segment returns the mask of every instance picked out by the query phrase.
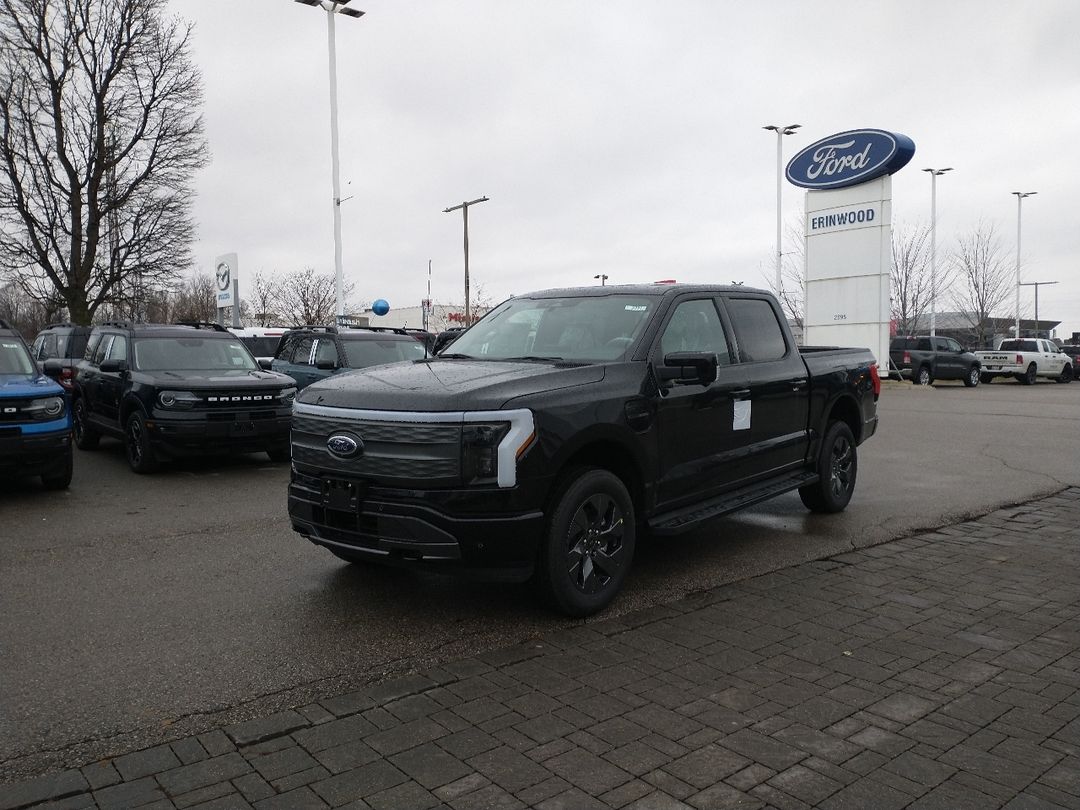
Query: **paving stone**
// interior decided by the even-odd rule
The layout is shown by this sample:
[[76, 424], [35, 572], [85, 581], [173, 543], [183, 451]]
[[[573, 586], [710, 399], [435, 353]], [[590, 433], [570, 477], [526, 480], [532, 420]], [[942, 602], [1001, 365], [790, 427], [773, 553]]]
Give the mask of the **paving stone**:
[[126, 782], [93, 792], [94, 799], [101, 810], [124, 810], [145, 805], [167, 798], [153, 777], [148, 776], [130, 782]]
[[685, 782], [701, 790], [739, 771], [751, 763], [748, 759], [723, 747], [711, 744], [702, 748], [694, 750], [664, 766], [664, 770]]
[[315, 766], [310, 768], [275, 779], [270, 783], [274, 791], [281, 793], [288, 792], [297, 788], [327, 779], [331, 776], [330, 771], [322, 766]]
[[230, 780], [251, 772], [251, 767], [240, 754], [234, 752], [171, 770], [157, 775], [156, 779], [170, 796], [177, 796], [217, 782]]
[[123, 780], [111, 761], [103, 761], [82, 767], [81, 771], [91, 789], [97, 789], [110, 786], [118, 783]]
[[441, 804], [440, 800], [416, 782], [409, 781], [368, 796], [365, 803], [374, 810], [400, 810], [405, 807], [411, 810], [428, 810]]
[[777, 771], [781, 771], [797, 763], [808, 755], [804, 751], [748, 729], [744, 729], [724, 738], [722, 742], [724, 748], [742, 755], [752, 761], [757, 761]]
[[796, 724], [774, 732], [772, 736], [776, 739], [834, 763], [841, 764], [864, 750], [862, 746], [853, 742], [849, 742], [822, 731]]
[[249, 773], [231, 780], [231, 783], [242, 795], [248, 801], [255, 801], [263, 799], [273, 795], [274, 790], [258, 773]]
[[423, 787], [429, 790], [448, 784], [473, 772], [472, 768], [434, 744], [428, 743], [398, 754], [390, 758], [391, 762]]
[[254, 803], [255, 810], [322, 810], [327, 807], [326, 803], [321, 799], [308, 787], [302, 787], [284, 794], [268, 798]]
[[408, 777], [386, 760], [379, 760], [313, 784], [309, 787], [323, 800], [334, 808], [354, 799], [362, 799], [408, 781]]
[[319, 704], [309, 704], [296, 710], [312, 724], [318, 724], [332, 721], [337, 716]]
[[910, 804], [909, 810], [983, 810], [987, 808], [1000, 806], [1001, 802], [990, 796], [972, 788], [949, 780]]
[[447, 735], [446, 729], [432, 720], [426, 718], [404, 723], [397, 727], [369, 735], [365, 740], [371, 747], [383, 755], [388, 756]]
[[72, 769], [11, 785], [4, 785], [0, 797], [0, 810], [9, 810], [52, 799], [57, 799], [78, 794], [88, 790], [90, 786], [85, 776], [78, 770]]
[[767, 781], [769, 785], [813, 806], [820, 804], [823, 800], [840, 790], [844, 785], [817, 772], [801, 765], [796, 765], [777, 774]]
[[241, 796], [234, 793], [226, 796], [221, 797], [196, 805], [191, 806], [188, 810], [252, 810], [252, 806]]
[[1069, 757], [1051, 768], [1039, 778], [1039, 782], [1072, 795], [1080, 799], [1080, 759], [1073, 757]]
[[908, 806], [912, 801], [913, 797], [886, 785], [877, 780], [868, 777], [859, 780], [841, 789], [817, 805], [824, 810], [851, 810], [855, 808], [874, 808], [874, 810], [899, 810]]
[[188, 808], [206, 804], [231, 795], [236, 795], [238, 799], [244, 800], [244, 797], [238, 794], [236, 788], [229, 782], [221, 782], [172, 798], [172, 803], [181, 810]]
[[170, 746], [182, 764], [190, 764], [206, 759], [210, 756], [197, 738], [190, 737], [170, 743]]
[[515, 792], [543, 781], [550, 776], [550, 772], [522, 754], [505, 746], [475, 755], [466, 762], [494, 783], [511, 792]]
[[211, 757], [219, 756], [234, 751], [236, 746], [233, 743], [223, 731], [219, 730], [216, 730], [198, 735], [197, 739]]
[[251, 764], [265, 780], [272, 781], [319, 765], [307, 751], [296, 744], [291, 747], [261, 756], [246, 757]]
[[340, 773], [376, 760], [380, 758], [378, 753], [365, 743], [359, 740], [317, 751], [313, 756], [318, 762], [332, 773]]
[[464, 795], [454, 801], [452, 807], [456, 810], [517, 810], [526, 806], [509, 792], [497, 785], [490, 784], [473, 792]]
[[631, 774], [619, 767], [587, 751], [578, 749], [565, 752], [546, 761], [543, 766], [571, 784], [595, 796], [609, 791], [631, 780]]
[[922, 718], [936, 707], [935, 703], [911, 694], [897, 693], [867, 707], [867, 711], [906, 725]]
[[299, 729], [307, 727], [310, 723], [307, 719], [295, 711], [289, 710], [263, 717], [257, 718], [225, 728], [224, 731], [232, 741], [238, 745], [249, 745], [260, 741], [290, 733]]

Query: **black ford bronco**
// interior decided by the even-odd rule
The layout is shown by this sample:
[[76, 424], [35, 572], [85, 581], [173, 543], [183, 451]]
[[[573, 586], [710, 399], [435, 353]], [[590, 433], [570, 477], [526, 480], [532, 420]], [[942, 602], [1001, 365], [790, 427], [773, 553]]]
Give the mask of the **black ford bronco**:
[[573, 616], [596, 612], [614, 598], [630, 567], [637, 535], [681, 532], [721, 515], [796, 489], [810, 510], [832, 513], [846, 508], [856, 485], [857, 447], [875, 432], [880, 383], [876, 361], [869, 349], [797, 348], [774, 296], [744, 287], [644, 285], [555, 290], [514, 297], [494, 309], [434, 358], [359, 371], [314, 383], [299, 393], [294, 409], [289, 513], [295, 531], [347, 561], [435, 567], [512, 580], [534, 579], [558, 609]]
[[291, 377], [262, 369], [239, 338], [216, 324], [165, 325], [110, 322], [94, 328], [75, 374], [73, 397], [73, 435], [80, 450], [95, 450], [103, 433], [123, 440], [129, 465], [138, 473], [154, 472], [160, 459], [181, 456], [265, 451], [275, 461], [287, 461], [291, 407], [297, 390]]

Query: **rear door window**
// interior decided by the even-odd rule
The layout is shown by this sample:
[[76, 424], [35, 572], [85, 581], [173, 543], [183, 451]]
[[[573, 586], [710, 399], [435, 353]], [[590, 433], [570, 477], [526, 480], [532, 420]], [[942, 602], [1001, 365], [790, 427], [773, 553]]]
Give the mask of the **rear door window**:
[[788, 349], [787, 342], [774, 309], [767, 300], [746, 298], [728, 298], [726, 304], [738, 345], [740, 362], [764, 362], [778, 360], [786, 356]]

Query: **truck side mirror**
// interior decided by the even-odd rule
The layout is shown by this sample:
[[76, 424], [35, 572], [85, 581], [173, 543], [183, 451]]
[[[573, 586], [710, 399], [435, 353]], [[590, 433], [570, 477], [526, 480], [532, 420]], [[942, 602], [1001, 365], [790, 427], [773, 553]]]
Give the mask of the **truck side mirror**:
[[664, 356], [664, 364], [657, 369], [658, 375], [661, 380], [670, 380], [690, 384], [699, 384], [707, 386], [716, 380], [717, 376], [718, 360], [716, 354], [711, 352], [674, 352]]
[[128, 368], [127, 360], [117, 359], [109, 359], [103, 361], [100, 365], [100, 371], [104, 373], [126, 372]]
[[45, 360], [42, 366], [43, 374], [55, 380], [59, 380], [63, 371], [63, 363], [58, 359], [53, 358]]
[[272, 370], [272, 360], [265, 358], [261, 358], [257, 361], [260, 368], [268, 371]]
[[321, 360], [317, 360], [316, 364], [316, 368], [320, 370], [332, 370], [337, 368], [337, 363], [332, 360], [323, 359]]

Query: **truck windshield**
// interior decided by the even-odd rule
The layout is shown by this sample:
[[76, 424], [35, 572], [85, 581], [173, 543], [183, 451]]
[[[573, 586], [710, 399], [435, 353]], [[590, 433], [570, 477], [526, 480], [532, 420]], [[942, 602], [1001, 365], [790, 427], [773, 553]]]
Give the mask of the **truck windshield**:
[[453, 342], [445, 354], [491, 360], [522, 359], [551, 360], [575, 362], [608, 362], [621, 359], [639, 336], [657, 300], [649, 296], [614, 295], [550, 298], [515, 298], [503, 303]]
[[35, 375], [35, 366], [22, 342], [16, 339], [0, 337], [0, 375], [10, 375], [31, 376]]
[[259, 368], [248, 349], [237, 339], [215, 339], [163, 337], [137, 339], [134, 343], [134, 368], [144, 371], [230, 371], [249, 372]]

